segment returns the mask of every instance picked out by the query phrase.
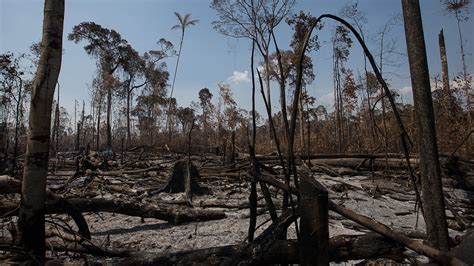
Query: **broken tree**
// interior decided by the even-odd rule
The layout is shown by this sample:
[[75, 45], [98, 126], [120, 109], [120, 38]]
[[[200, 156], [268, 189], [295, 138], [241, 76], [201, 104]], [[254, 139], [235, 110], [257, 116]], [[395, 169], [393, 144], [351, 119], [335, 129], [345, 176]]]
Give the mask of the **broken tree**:
[[[173, 167], [172, 173], [169, 177], [167, 181], [165, 186], [160, 189], [152, 194], [163, 192], [172, 193], [176, 193], [188, 191], [192, 194], [201, 194], [206, 191], [197, 183], [200, 179], [199, 172], [192, 162], [190, 162], [187, 160], [182, 160], [175, 163]], [[186, 185], [190, 186], [190, 188], [186, 189]]]

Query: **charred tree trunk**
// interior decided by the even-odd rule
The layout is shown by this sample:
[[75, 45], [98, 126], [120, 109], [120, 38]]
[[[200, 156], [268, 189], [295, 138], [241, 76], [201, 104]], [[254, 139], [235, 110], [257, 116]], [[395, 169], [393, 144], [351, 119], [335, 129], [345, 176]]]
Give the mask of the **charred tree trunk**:
[[127, 115], [126, 113], [127, 121], [127, 146], [130, 147], [131, 145], [131, 131], [130, 118], [131, 100], [131, 95], [132, 91], [127, 88], [127, 111], [126, 109]]
[[[0, 120], [0, 172], [3, 172], [5, 169], [7, 160], [7, 156], [6, 141], [5, 142], [6, 136], [5, 132], [6, 128], [6, 123]], [[0, 110], [0, 112], [3, 112], [3, 107], [2, 105], [2, 110]], [[2, 101], [4, 100], [0, 98], [1, 102]]]
[[86, 139], [86, 130], [84, 130], [85, 118], [85, 102], [83, 99], [83, 105], [81, 117], [81, 126], [82, 140], [82, 144], [85, 145]]
[[61, 66], [64, 11], [64, 0], [45, 0], [41, 52], [37, 70], [34, 80], [30, 108], [28, 139], [22, 186], [22, 194], [18, 220], [19, 238], [19, 244], [30, 254], [42, 263], [45, 258], [45, 216], [46, 182], [49, 154], [51, 115], [54, 92]]
[[102, 95], [100, 92], [99, 99], [97, 115], [97, 123], [96, 140], [96, 148], [97, 152], [99, 150], [100, 140], [100, 125], [101, 115], [102, 99]]
[[60, 98], [60, 87], [58, 83], [58, 85], [57, 102], [55, 112], [55, 130], [56, 128], [55, 135], [55, 150], [57, 154], [57, 152], [59, 148], [59, 136], [60, 118], [60, 112], [59, 108]]
[[451, 110], [450, 104], [451, 100], [449, 80], [449, 76], [447, 59], [445, 42], [443, 30], [441, 30], [439, 34], [439, 41], [440, 55], [442, 70], [443, 94], [445, 102], [445, 105], [447, 109], [447, 113], [449, 114]]
[[107, 136], [107, 151], [111, 151], [112, 149], [112, 140], [111, 121], [111, 116], [112, 96], [112, 91], [111, 84], [108, 84], [107, 93], [107, 112], [106, 116]]
[[14, 145], [14, 151], [12, 161], [12, 175], [14, 176], [16, 173], [17, 164], [18, 148], [18, 133], [20, 125], [20, 114], [21, 110], [22, 94], [22, 81], [20, 78], [20, 82], [18, 96], [16, 108], [15, 126]]
[[420, 155], [420, 165], [422, 192], [422, 198], [424, 206], [424, 216], [426, 224], [429, 245], [444, 251], [449, 250], [448, 239], [448, 235], [442, 186], [441, 179], [441, 174], [436, 137], [436, 133], [428, 68], [422, 22], [420, 8], [418, 0], [402, 0], [405, 30], [409, 61], [411, 78], [416, 116], [415, 116], [418, 132], [418, 140]]
[[75, 151], [79, 151], [80, 147], [80, 140], [81, 128], [81, 124], [79, 121], [76, 126], [76, 133], [77, 131], [76, 135], [75, 146]]
[[304, 114], [303, 99], [303, 95], [301, 92], [300, 97], [299, 105], [298, 107], [300, 108], [299, 115], [299, 124], [300, 142], [300, 155], [308, 155], [307, 150], [305, 153], [305, 145], [304, 126]]
[[[257, 166], [255, 164], [255, 160], [252, 160], [252, 169], [253, 169], [251, 181], [251, 186], [249, 198], [250, 215], [248, 233], [248, 241], [251, 242], [254, 240], [254, 237], [256, 225], [257, 200], [256, 189], [256, 181], [255, 177]], [[254, 63], [255, 39], [252, 43], [251, 65], [252, 85], [252, 145], [249, 145], [249, 152], [252, 157], [252, 159], [255, 158], [256, 133], [256, 121], [255, 98], [255, 84]]]

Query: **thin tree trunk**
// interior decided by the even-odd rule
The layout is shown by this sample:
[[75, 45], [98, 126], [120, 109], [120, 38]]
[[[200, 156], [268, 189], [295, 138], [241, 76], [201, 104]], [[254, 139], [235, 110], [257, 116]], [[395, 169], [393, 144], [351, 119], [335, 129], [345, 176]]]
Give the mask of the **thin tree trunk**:
[[[382, 117], [383, 126], [384, 134], [384, 144], [385, 160], [386, 168], [388, 168], [388, 135], [387, 128], [386, 113], [385, 98], [383, 89], [382, 88], [380, 93], [382, 98], [381, 97]], [[383, 72], [383, 59], [384, 43], [385, 31], [382, 32], [382, 33], [380, 49], [380, 58], [379, 56], [380, 64], [380, 73], [382, 76]], [[369, 105], [369, 111], [371, 110], [370, 103]], [[366, 79], [368, 78], [366, 75]], [[368, 82], [367, 85], [368, 87]]]
[[45, 0], [44, 9], [43, 31], [41, 52], [37, 70], [34, 81], [30, 106], [28, 139], [22, 186], [22, 194], [18, 221], [19, 237], [18, 242], [24, 249], [42, 264], [45, 259], [45, 211], [44, 207], [46, 195], [46, 181], [49, 155], [51, 116], [52, 103], [55, 89], [61, 66], [63, 28], [64, 14], [64, 0]]
[[77, 131], [75, 143], [76, 143], [75, 146], [75, 151], [79, 151], [80, 149], [80, 140], [81, 128], [81, 124], [79, 121], [76, 126], [76, 131]]
[[443, 251], [449, 250], [448, 239], [448, 234], [441, 178], [441, 173], [438, 154], [438, 149], [436, 139], [436, 133], [430, 83], [426, 52], [420, 8], [418, 0], [402, 0], [405, 30], [414, 100], [415, 111], [416, 113], [415, 119], [417, 124], [418, 134], [418, 140], [420, 155], [420, 166], [422, 190], [422, 196], [424, 208], [424, 216], [427, 230], [428, 242], [430, 245]]
[[[289, 137], [289, 125], [287, 113], [286, 92], [286, 78], [284, 74], [280, 51], [273, 31], [272, 30], [272, 35], [277, 55], [279, 71], [280, 99], [281, 117], [283, 129], [281, 130], [285, 133], [282, 141], [288, 141]], [[276, 131], [273, 135], [280, 159], [280, 162], [284, 170], [286, 170], [288, 170], [284, 172], [285, 176], [285, 183], [290, 186], [291, 167], [290, 163], [285, 169], [283, 158], [281, 156], [280, 145]], [[284, 191], [283, 200], [283, 210], [287, 210], [290, 195]], [[270, 102], [267, 101], [266, 105], [269, 118], [270, 127], [272, 123]], [[266, 96], [269, 97], [269, 95]]]
[[169, 141], [171, 141], [172, 136], [171, 127], [170, 114], [174, 89], [179, 63], [182, 49], [183, 42], [185, 34], [185, 29], [183, 26], [181, 36], [179, 49], [174, 73], [172, 85], [170, 95], [168, 106], [167, 120], [166, 123], [167, 128], [169, 136]]
[[96, 149], [98, 152], [100, 145], [100, 124], [101, 116], [102, 102], [102, 98], [103, 96], [101, 92], [99, 92], [99, 100], [97, 114], [97, 124], [96, 141]]
[[12, 157], [13, 162], [12, 175], [14, 176], [16, 173], [16, 165], [18, 153], [18, 135], [20, 120], [20, 113], [22, 98], [22, 81], [20, 78], [20, 83], [19, 88], [18, 97], [16, 109], [15, 126], [14, 144], [14, 148], [13, 159]]
[[451, 111], [451, 100], [449, 80], [449, 75], [447, 59], [445, 43], [444, 34], [442, 29], [439, 34], [439, 39], [440, 57], [442, 69], [443, 94], [445, 102], [445, 107], [447, 108], [446, 112], [448, 115]]
[[456, 21], [457, 19], [458, 30], [460, 42], [460, 46], [461, 54], [462, 58], [463, 70], [464, 88], [466, 96], [466, 105], [468, 118], [468, 122], [469, 128], [472, 128], [472, 120], [471, 113], [472, 109], [471, 102], [471, 94], [470, 90], [471, 90], [470, 86], [468, 82], [468, 77], [467, 64], [466, 66], [464, 47], [462, 34], [460, 22], [461, 20], [457, 11], [455, 11]]
[[130, 108], [131, 100], [131, 92], [127, 87], [127, 108], [126, 112], [127, 120], [127, 146], [130, 147], [131, 145], [131, 134], [130, 117], [130, 112], [131, 106]]
[[299, 116], [299, 120], [300, 146], [300, 155], [308, 155], [304, 153], [305, 145], [304, 126], [304, 118], [303, 99], [303, 94], [300, 94], [299, 109], [300, 107]]
[[112, 149], [112, 140], [111, 121], [111, 116], [112, 96], [112, 91], [111, 84], [108, 84], [107, 93], [107, 111], [106, 115], [107, 139], [107, 151], [111, 151]]
[[[252, 160], [252, 169], [251, 186], [249, 198], [250, 212], [249, 225], [247, 237], [249, 242], [253, 242], [256, 227], [257, 215], [257, 200], [256, 181], [256, 177], [258, 166], [254, 164], [256, 163], [255, 160]], [[249, 144], [249, 152], [254, 159], [255, 157], [256, 133], [256, 122], [255, 99], [255, 84], [254, 63], [255, 43], [255, 39], [252, 43], [251, 65], [252, 85], [252, 145]]]
[[[272, 114], [271, 96], [271, 92], [270, 77], [268, 74], [270, 69], [270, 65], [268, 53], [264, 54], [263, 55], [264, 59], [264, 63], [265, 71], [267, 73], [265, 76], [265, 81], [267, 97], [267, 101], [269, 108], [270, 114]], [[286, 106], [285, 107], [286, 109]]]
[[60, 112], [59, 108], [60, 98], [60, 87], [58, 82], [57, 102], [55, 113], [55, 119], [56, 117], [55, 126], [56, 130], [55, 143], [55, 150], [57, 154], [59, 147], [59, 136], [60, 118]]
[[85, 145], [85, 137], [86, 137], [84, 128], [85, 120], [85, 102], [83, 99], [83, 106], [81, 118], [81, 127], [82, 135], [83, 145]]
[[[4, 116], [3, 115], [6, 109], [4, 105], [1, 105], [0, 108], [0, 172], [3, 172], [6, 167], [8, 160], [8, 156], [6, 136], [7, 136], [6, 131], [7, 127], [5, 121], [3, 120]], [[0, 97], [0, 101], [2, 101], [3, 103], [4, 97], [3, 92], [1, 92]]]

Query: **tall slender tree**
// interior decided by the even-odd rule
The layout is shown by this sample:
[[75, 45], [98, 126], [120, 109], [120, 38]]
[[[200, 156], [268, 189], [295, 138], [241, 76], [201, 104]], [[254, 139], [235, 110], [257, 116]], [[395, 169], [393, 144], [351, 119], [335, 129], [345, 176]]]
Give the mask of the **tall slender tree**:
[[46, 181], [49, 155], [51, 120], [51, 115], [54, 92], [61, 66], [64, 13], [64, 0], [45, 0], [41, 52], [33, 85], [33, 89], [30, 106], [28, 139], [22, 186], [22, 194], [18, 219], [19, 243], [26, 251], [42, 264], [45, 258], [45, 215]]
[[170, 94], [170, 98], [169, 96], [170, 101], [168, 109], [168, 115], [167, 124], [171, 123], [170, 122], [169, 119], [170, 115], [169, 114], [171, 107], [171, 100], [173, 96], [174, 89], [176, 77], [182, 50], [183, 43], [185, 35], [185, 31], [188, 27], [196, 25], [199, 21], [197, 20], [192, 20], [191, 18], [191, 14], [187, 14], [183, 17], [180, 13], [176, 12], [174, 13], [178, 19], [178, 24], [174, 25], [171, 29], [180, 29], [181, 31], [180, 43], [175, 67], [173, 79]]

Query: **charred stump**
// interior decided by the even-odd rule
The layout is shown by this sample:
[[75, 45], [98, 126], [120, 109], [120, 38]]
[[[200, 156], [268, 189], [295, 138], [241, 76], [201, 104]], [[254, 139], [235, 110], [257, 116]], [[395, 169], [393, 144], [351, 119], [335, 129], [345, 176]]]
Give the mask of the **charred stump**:
[[200, 177], [199, 172], [196, 167], [193, 163], [186, 160], [182, 160], [175, 163], [173, 167], [173, 170], [167, 181], [165, 186], [158, 191], [160, 192], [175, 193], [186, 192], [186, 181], [189, 180], [189, 190], [188, 190], [190, 194], [203, 194], [207, 191], [198, 184]]

